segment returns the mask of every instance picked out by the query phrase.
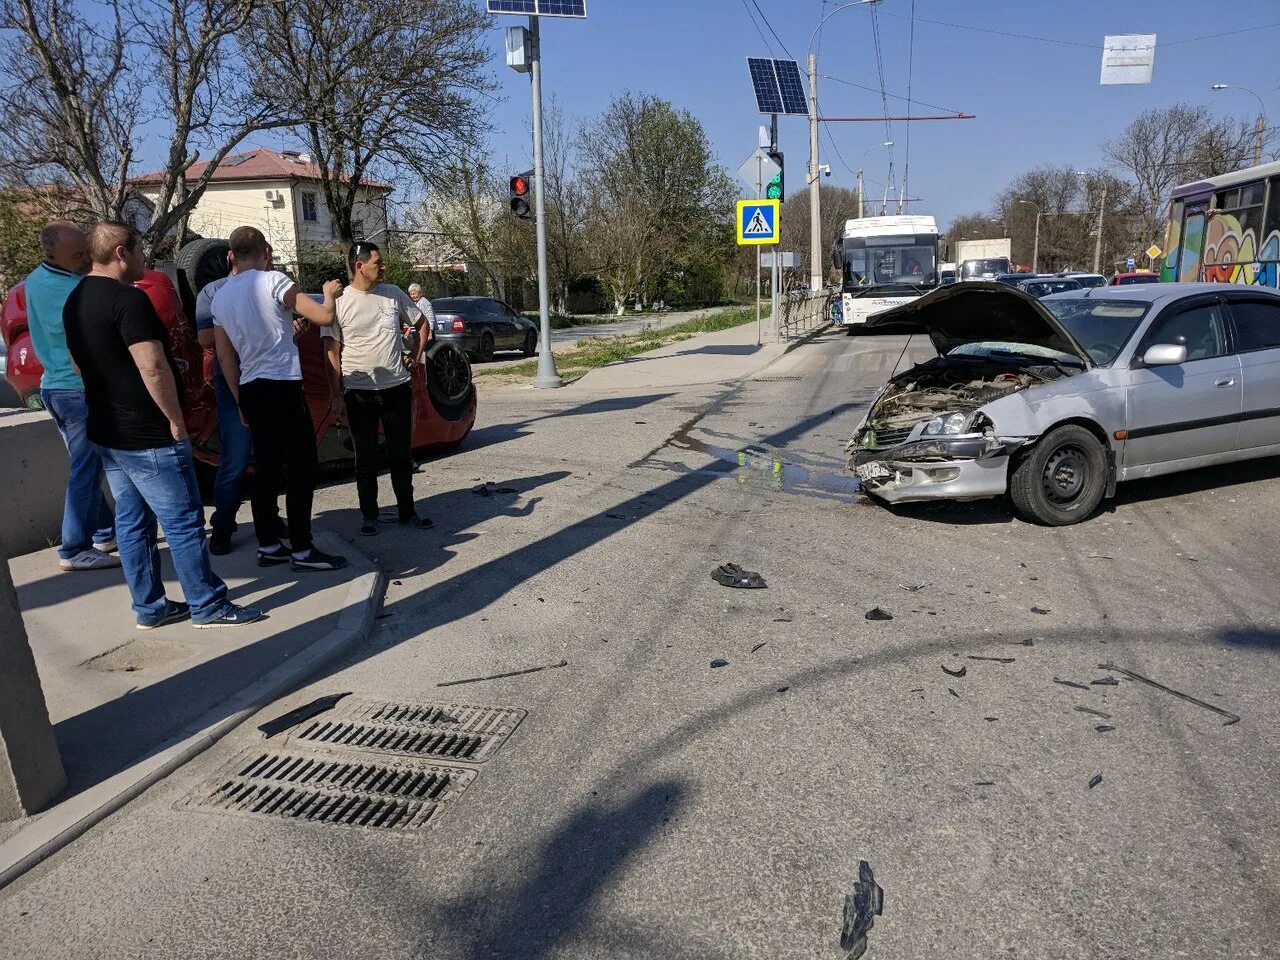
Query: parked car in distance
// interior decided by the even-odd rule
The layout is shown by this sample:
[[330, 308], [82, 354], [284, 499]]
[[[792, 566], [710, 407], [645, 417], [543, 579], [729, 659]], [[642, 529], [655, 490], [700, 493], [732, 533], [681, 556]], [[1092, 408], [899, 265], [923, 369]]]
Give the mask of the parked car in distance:
[[538, 331], [536, 325], [497, 298], [478, 296], [460, 296], [431, 300], [435, 318], [433, 335], [436, 340], [453, 343], [474, 360], [485, 362], [491, 360], [496, 351], [518, 351], [527, 357], [535, 356], [538, 346]]
[[1072, 524], [1088, 518], [1118, 482], [1280, 454], [1280, 422], [1274, 385], [1280, 381], [1280, 294], [1262, 287], [1205, 283], [1167, 283], [1066, 292], [1041, 301], [1006, 285], [975, 282], [938, 289], [911, 303], [872, 316], [866, 326], [928, 333], [939, 356], [890, 379], [849, 441], [850, 462], [871, 496], [889, 503], [947, 499], [966, 500], [1009, 494], [1016, 511], [1027, 520], [1050, 525]]
[[1160, 283], [1159, 274], [1147, 271], [1115, 273], [1107, 282], [1107, 286], [1122, 286], [1127, 285]]
[[1074, 271], [1063, 271], [1056, 275], [1060, 277], [1068, 277], [1073, 279], [1083, 288], [1091, 288], [1105, 286], [1107, 283], [1107, 278], [1100, 274]]
[[1000, 274], [994, 277], [995, 282], [1004, 283], [1010, 285], [1017, 285], [1024, 281], [1037, 278], [1042, 275], [1031, 272], [1015, 272], [1013, 273]]
[[1016, 286], [1020, 289], [1038, 298], [1071, 290], [1081, 290], [1081, 285], [1075, 278], [1063, 277], [1045, 277], [1021, 281]]

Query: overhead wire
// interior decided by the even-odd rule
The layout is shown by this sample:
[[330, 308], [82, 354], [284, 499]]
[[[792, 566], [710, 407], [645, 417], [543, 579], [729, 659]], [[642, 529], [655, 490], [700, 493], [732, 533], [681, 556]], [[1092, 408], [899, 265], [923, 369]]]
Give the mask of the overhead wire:
[[[866, 91], [874, 93], [880, 92], [876, 88], [837, 77], [819, 73], [820, 78], [826, 80], [843, 84]], [[913, 103], [948, 113], [960, 115], [963, 111], [921, 100], [910, 99]], [[907, 101], [907, 97], [890, 93], [885, 94], [891, 99]]]
[[786, 53], [788, 58], [794, 60], [794, 57], [787, 48], [772, 26], [759, 5], [758, 0], [750, 0], [766, 27], [773, 36], [782, 50]]
[[747, 0], [742, 0], [743, 7], [765, 46], [767, 51], [772, 54], [772, 46], [757, 22]]

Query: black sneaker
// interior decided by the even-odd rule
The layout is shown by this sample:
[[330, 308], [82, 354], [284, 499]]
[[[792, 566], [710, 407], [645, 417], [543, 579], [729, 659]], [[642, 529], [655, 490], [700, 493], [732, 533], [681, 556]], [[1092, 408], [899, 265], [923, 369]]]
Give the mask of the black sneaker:
[[194, 627], [198, 629], [244, 625], [263, 619], [264, 613], [261, 609], [250, 607], [243, 607], [232, 604], [219, 615], [208, 620], [193, 623]]
[[290, 563], [291, 557], [290, 551], [282, 545], [278, 544], [272, 549], [268, 550], [260, 547], [257, 552], [257, 563], [261, 567]]
[[190, 614], [190, 608], [187, 603], [178, 601], [166, 600], [166, 607], [164, 612], [157, 618], [144, 621], [139, 619], [137, 623], [137, 630], [150, 630], [187, 619]]
[[313, 546], [304, 557], [293, 554], [291, 566], [294, 571], [328, 571], [341, 569], [347, 565], [347, 561], [345, 557], [327, 554]]
[[362, 522], [358, 532], [363, 536], [369, 537], [378, 535], [378, 521], [373, 521], [366, 519]]
[[399, 520], [399, 524], [413, 529], [427, 530], [433, 528], [434, 522], [429, 518], [415, 514]]
[[213, 555], [219, 556], [231, 553], [231, 541], [232, 531], [214, 531], [209, 538], [209, 552]]

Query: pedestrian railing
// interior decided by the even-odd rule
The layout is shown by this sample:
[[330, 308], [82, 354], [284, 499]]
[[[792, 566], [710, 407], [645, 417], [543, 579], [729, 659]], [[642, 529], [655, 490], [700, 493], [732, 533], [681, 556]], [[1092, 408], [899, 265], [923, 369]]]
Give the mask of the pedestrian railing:
[[797, 338], [829, 324], [832, 319], [831, 310], [834, 293], [826, 290], [815, 292], [803, 290], [787, 292], [781, 298], [780, 322], [778, 328], [780, 337], [783, 341]]

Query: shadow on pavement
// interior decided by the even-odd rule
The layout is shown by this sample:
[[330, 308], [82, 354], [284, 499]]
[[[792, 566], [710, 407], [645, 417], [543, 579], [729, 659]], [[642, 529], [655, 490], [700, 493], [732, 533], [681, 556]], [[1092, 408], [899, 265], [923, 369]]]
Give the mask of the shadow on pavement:
[[493, 425], [473, 430], [460, 449], [470, 451], [531, 435], [530, 426], [543, 421], [568, 417], [635, 410], [671, 397], [673, 393], [663, 393], [593, 400], [567, 408], [518, 421]]

